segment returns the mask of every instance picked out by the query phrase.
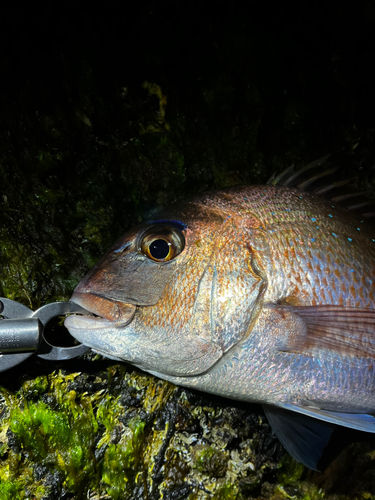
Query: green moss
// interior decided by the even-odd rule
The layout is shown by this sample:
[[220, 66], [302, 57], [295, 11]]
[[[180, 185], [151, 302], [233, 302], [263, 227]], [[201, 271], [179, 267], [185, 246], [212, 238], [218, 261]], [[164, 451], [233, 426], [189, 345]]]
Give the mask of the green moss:
[[[138, 474], [139, 464], [141, 457], [140, 451], [143, 445], [143, 439], [145, 423], [137, 419], [129, 423], [128, 430], [117, 444], [110, 443], [106, 449], [102, 466], [102, 480], [107, 485], [107, 493], [115, 500], [123, 498], [125, 494], [131, 495], [135, 479]], [[128, 488], [129, 484], [132, 487]]]
[[[287, 456], [278, 464], [269, 454], [253, 455], [260, 434], [269, 439], [269, 427], [259, 418], [255, 419], [236, 409], [223, 409], [205, 404], [195, 405], [186, 398], [186, 393], [165, 382], [126, 367], [114, 365], [94, 375], [58, 372], [25, 379], [17, 394], [8, 389], [1, 389], [7, 405], [1, 425], [2, 454], [0, 462], [1, 499], [54, 498], [65, 492], [80, 500], [86, 498], [89, 490], [92, 495], [128, 500], [136, 496], [143, 499], [146, 489], [157, 499], [160, 491], [166, 498], [171, 493], [185, 497], [188, 488], [191, 492], [190, 499], [243, 500], [250, 497], [256, 498], [314, 500], [330, 498], [307, 477], [306, 469]], [[227, 448], [233, 436], [242, 436], [240, 449]], [[9, 440], [8, 425], [12, 432]]]
[[239, 498], [238, 486], [228, 483], [221, 487], [216, 491], [212, 497], [215, 500], [235, 500]]
[[228, 482], [218, 487], [214, 493], [209, 493], [198, 495], [196, 490], [191, 493], [188, 498], [190, 500], [195, 500], [202, 499], [207, 500], [211, 499], [216, 500], [242, 500], [243, 498], [239, 492], [237, 485], [232, 484]]
[[277, 476], [279, 481], [282, 486], [287, 486], [296, 482], [300, 480], [302, 475], [306, 469], [303, 465], [292, 458], [288, 455], [285, 455], [280, 465], [280, 469]]
[[[298, 493], [298, 498], [305, 500], [321, 500], [326, 497], [324, 491], [311, 482], [306, 480], [305, 481], [306, 473], [306, 468], [288, 455], [286, 455], [280, 463], [280, 467], [277, 478], [279, 482], [275, 490], [275, 498], [294, 498], [295, 493]], [[294, 493], [290, 495], [289, 491]]]
[[120, 407], [117, 402], [115, 398], [109, 396], [101, 401], [98, 406], [96, 412], [96, 417], [97, 421], [105, 427], [109, 434], [112, 432], [116, 424], [116, 417], [119, 411], [120, 411]]
[[45, 376], [39, 376], [34, 379], [29, 379], [23, 382], [23, 386], [22, 387], [25, 394], [27, 394], [28, 398], [36, 397], [43, 394], [47, 391], [49, 383], [48, 382], [48, 378]]
[[[64, 487], [68, 490], [82, 495], [89, 487], [98, 486], [99, 479], [97, 463], [95, 457], [95, 436], [98, 430], [99, 424], [94, 415], [93, 407], [97, 402], [99, 396], [83, 394], [78, 397], [74, 390], [69, 390], [69, 384], [73, 382], [77, 374], [73, 374], [65, 377], [60, 373], [50, 377], [38, 377], [34, 380], [27, 380], [23, 385], [22, 389], [16, 396], [11, 407], [9, 422], [9, 428], [17, 437], [23, 451], [27, 453], [32, 461], [48, 467], [51, 471], [59, 470], [64, 478]], [[46, 389], [49, 385], [52, 406], [40, 400], [34, 402], [35, 395]]]
[[161, 89], [159, 85], [145, 81], [142, 85], [143, 88], [148, 91], [149, 94], [157, 97], [159, 102], [158, 103], [158, 109], [156, 110], [154, 115], [148, 124], [140, 123], [140, 134], [159, 132], [165, 130], [169, 130], [170, 128], [169, 124], [165, 121], [165, 109], [167, 102], [167, 97], [163, 94]]
[[[58, 471], [62, 478], [62, 486], [78, 498], [85, 498], [88, 490], [104, 492], [112, 498], [131, 498], [135, 487], [147, 472], [143, 463], [145, 447], [145, 420], [134, 414], [134, 410], [119, 401], [127, 394], [135, 400], [142, 394], [144, 407], [143, 414], [158, 414], [163, 408], [174, 389], [172, 385], [135, 373], [131, 374], [123, 367], [118, 369], [109, 368], [107, 382], [114, 394], [110, 394], [106, 391], [84, 391], [87, 376], [76, 373], [69, 374], [57, 373], [25, 380], [16, 395], [4, 389], [10, 411], [8, 425], [17, 440], [19, 452], [15, 453], [4, 443], [2, 450], [6, 459], [6, 466], [1, 468], [0, 478], [12, 493], [17, 485], [18, 476], [22, 479], [20, 484], [33, 484], [35, 498], [42, 498], [46, 490], [36, 492], [37, 484], [33, 478], [35, 464], [54, 472]], [[153, 450], [155, 438], [160, 448], [160, 444], [153, 432], [146, 443]], [[5, 439], [7, 426], [2, 433]], [[43, 397], [48, 391], [48, 398]]]
[[22, 500], [30, 498], [37, 500], [44, 498], [48, 492], [48, 488], [41, 481], [37, 481], [33, 473], [33, 468], [29, 463], [22, 460], [21, 454], [14, 452], [8, 448], [7, 453], [7, 461], [4, 465], [0, 460], [0, 500]]
[[25, 497], [24, 488], [22, 484], [18, 481], [13, 482], [12, 480], [8, 482], [0, 482], [0, 500], [23, 500]]
[[220, 477], [224, 476], [227, 469], [228, 458], [223, 452], [212, 447], [206, 446], [197, 446], [195, 452], [195, 459], [194, 468], [201, 472], [209, 474], [212, 477]]
[[[74, 395], [68, 392], [62, 408], [55, 410], [51, 409], [48, 405], [40, 401], [36, 403], [24, 401], [23, 407], [12, 407], [10, 421], [10, 428], [15, 434], [21, 443], [23, 448], [33, 460], [47, 466], [52, 469], [57, 468], [63, 473], [65, 480], [65, 487], [70, 491], [79, 492], [85, 488], [85, 483], [93, 481], [96, 477], [94, 450], [94, 436], [97, 429], [97, 423], [93, 417], [91, 408], [86, 405], [78, 405], [73, 402]], [[69, 403], [69, 411], [66, 410]]]

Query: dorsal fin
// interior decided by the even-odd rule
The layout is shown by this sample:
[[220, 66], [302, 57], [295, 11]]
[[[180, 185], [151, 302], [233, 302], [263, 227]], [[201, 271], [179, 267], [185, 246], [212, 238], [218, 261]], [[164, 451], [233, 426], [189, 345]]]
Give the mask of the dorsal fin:
[[326, 170], [322, 170], [321, 166], [326, 162], [330, 155], [326, 156], [314, 161], [307, 165], [303, 167], [297, 171], [294, 170], [294, 164], [287, 168], [283, 171], [276, 177], [273, 175], [267, 182], [267, 184], [272, 185], [283, 187], [297, 187], [297, 185], [303, 182], [311, 181], [309, 185], [315, 180], [315, 175], [305, 174], [312, 169], [316, 169], [320, 166], [319, 170], [320, 178], [331, 173]]
[[370, 193], [367, 191], [353, 191], [350, 187], [355, 183], [356, 178], [337, 180], [334, 175], [340, 167], [328, 165], [327, 161], [330, 155], [326, 156], [314, 161], [297, 171], [294, 170], [294, 165], [289, 167], [276, 176], [273, 174], [266, 184], [282, 187], [286, 187], [295, 188], [312, 193], [329, 200], [349, 210], [358, 216], [368, 219], [375, 218], [375, 199], [370, 198]]

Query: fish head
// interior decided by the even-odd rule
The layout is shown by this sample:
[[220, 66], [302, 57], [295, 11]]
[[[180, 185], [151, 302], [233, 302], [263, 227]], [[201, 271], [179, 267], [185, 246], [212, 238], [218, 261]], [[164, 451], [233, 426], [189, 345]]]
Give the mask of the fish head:
[[177, 205], [159, 214], [157, 219], [135, 227], [118, 240], [77, 286], [71, 299], [97, 316], [68, 316], [64, 324], [77, 340], [108, 357], [129, 362], [147, 371], [174, 376], [190, 376], [206, 372], [235, 344], [247, 334], [262, 288], [262, 279], [254, 269], [252, 254], [242, 219], [233, 216], [208, 197], [198, 201]]

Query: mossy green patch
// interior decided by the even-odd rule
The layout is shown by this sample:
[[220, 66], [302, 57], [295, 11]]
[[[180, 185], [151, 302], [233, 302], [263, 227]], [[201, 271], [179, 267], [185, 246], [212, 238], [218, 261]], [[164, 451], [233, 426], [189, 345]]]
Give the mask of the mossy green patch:
[[220, 477], [224, 476], [227, 469], [228, 458], [225, 453], [212, 447], [208, 446], [197, 446], [195, 452], [195, 461], [194, 466], [198, 471], [203, 472], [208, 474], [212, 477]]
[[[57, 489], [74, 494], [77, 499], [85, 498], [89, 490], [117, 499], [131, 499], [135, 488], [141, 485], [144, 491], [152, 482], [153, 458], [150, 458], [151, 467], [144, 463], [144, 455], [160, 451], [162, 444], [159, 427], [165, 426], [164, 435], [168, 430], [168, 423], [158, 424], [160, 417], [164, 423], [163, 412], [169, 398], [176, 389], [172, 384], [135, 372], [129, 372], [124, 366], [110, 367], [99, 376], [91, 377], [84, 374], [57, 372], [24, 379], [18, 392], [3, 388], [1, 392], [5, 402], [1, 430], [0, 477], [4, 491], [9, 492], [10, 498], [18, 498], [14, 492], [19, 490], [22, 500], [26, 484], [36, 499], [43, 499], [48, 493], [58, 471]], [[151, 427], [146, 434], [146, 422], [151, 422]], [[41, 479], [35, 480], [36, 469]], [[98, 384], [103, 389], [94, 390]], [[157, 428], [152, 424], [155, 418]]]
[[24, 489], [23, 485], [18, 481], [13, 482], [12, 480], [8, 482], [0, 482], [0, 500], [22, 500], [25, 498]]
[[215, 500], [236, 500], [239, 498], [239, 494], [237, 485], [236, 485], [228, 483], [222, 486], [213, 494], [212, 498]]
[[143, 444], [143, 434], [145, 423], [137, 419], [135, 419], [128, 424], [128, 432], [124, 433], [119, 443], [116, 444], [110, 443], [106, 449], [102, 466], [102, 480], [107, 485], [107, 493], [115, 500], [123, 498], [125, 494], [131, 495], [132, 491], [132, 487], [139, 474], [139, 465], [141, 458], [141, 448]]
[[47, 376], [39, 376], [33, 379], [26, 379], [23, 383], [22, 388], [24, 393], [27, 394], [27, 398], [30, 399], [35, 398], [43, 394], [47, 391], [49, 384]]
[[[333, 498], [311, 480], [305, 468], [284, 454], [282, 462], [275, 460], [273, 453], [264, 450], [260, 453], [256, 451], [261, 445], [260, 437], [274, 449], [269, 433], [269, 428], [261, 419], [249, 416], [244, 411], [193, 403], [187, 398], [186, 393], [169, 384], [137, 371], [131, 371], [125, 366], [114, 365], [94, 375], [58, 372], [25, 379], [17, 393], [2, 388], [2, 415], [0, 439], [2, 443], [0, 460], [1, 500], [59, 498], [64, 494], [74, 495], [77, 500], [85, 499], [88, 493], [114, 500], [140, 498], [159, 498], [159, 493], [167, 497], [171, 492], [177, 497], [204, 500], [211, 498], [219, 500], [243, 500], [250, 497], [255, 498], [317, 500]], [[241, 446], [234, 448], [232, 439], [241, 439]]]
[[281, 485], [287, 486], [296, 482], [300, 480], [302, 476], [306, 469], [303, 465], [292, 458], [288, 455], [286, 455], [280, 464], [280, 468], [278, 474], [278, 479]]
[[[65, 479], [65, 487], [70, 491], [80, 493], [86, 488], [85, 484], [91, 484], [98, 480], [95, 456], [95, 434], [98, 429], [98, 424], [93, 414], [92, 399], [84, 396], [76, 399], [76, 392], [67, 390], [67, 381], [62, 382], [61, 375], [51, 379], [50, 383], [56, 404], [54, 408], [40, 400], [35, 402], [28, 400], [23, 394], [19, 395], [19, 405], [14, 405], [11, 410], [9, 428], [17, 437], [24, 451], [26, 451], [32, 460], [52, 469], [56, 468], [61, 471]], [[36, 394], [28, 380], [25, 387], [31, 395]], [[36, 390], [40, 389], [41, 382], [40, 377], [37, 378]]]
[[[47, 377], [40, 376], [34, 380], [25, 380], [21, 390], [15, 395], [7, 394], [10, 405], [9, 427], [20, 445], [21, 454], [26, 454], [31, 462], [42, 465], [52, 471], [57, 470], [62, 474], [64, 488], [82, 498], [90, 488], [99, 491], [106, 491], [114, 498], [122, 498], [127, 492], [130, 496], [138, 473], [143, 441], [145, 422], [138, 418], [131, 418], [125, 426], [117, 419], [124, 414], [124, 408], [118, 401], [119, 397], [114, 397], [101, 391], [91, 394], [85, 392], [78, 394], [73, 388], [79, 374], [64, 375], [60, 372]], [[4, 491], [16, 491], [17, 484], [9, 473], [1, 478], [5, 482]], [[11, 470], [17, 470], [17, 460], [22, 459], [20, 454], [15, 454]], [[41, 391], [48, 389], [48, 403], [41, 400]], [[114, 442], [114, 429], [119, 429], [119, 442]], [[102, 458], [99, 464], [95, 453], [101, 454]]]
[[280, 468], [278, 472], [277, 477], [279, 483], [275, 489], [275, 493], [274, 494], [275, 498], [294, 498], [295, 494], [298, 493], [298, 498], [305, 500], [321, 500], [327, 497], [326, 496], [322, 489], [318, 487], [314, 484], [306, 480], [306, 468], [301, 464], [288, 455], [286, 455], [280, 463]]
[[16, 453], [10, 449], [7, 449], [7, 459], [4, 464], [0, 459], [0, 500], [25, 500], [29, 498], [37, 499], [44, 498], [48, 492], [48, 488], [40, 480], [36, 480], [32, 468], [29, 463], [23, 461], [20, 453]]
[[198, 490], [193, 492], [189, 495], [188, 500], [207, 500], [211, 499], [216, 500], [245, 500], [245, 497], [242, 497], [238, 489], [237, 485], [229, 483], [220, 484], [214, 493], [203, 492]]

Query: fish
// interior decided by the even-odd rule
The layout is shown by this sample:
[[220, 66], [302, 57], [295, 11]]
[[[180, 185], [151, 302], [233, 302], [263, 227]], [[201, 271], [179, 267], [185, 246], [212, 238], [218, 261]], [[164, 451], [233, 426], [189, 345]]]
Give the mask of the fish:
[[286, 450], [297, 460], [312, 469], [319, 470], [319, 463], [336, 425], [375, 433], [375, 230], [353, 212], [313, 192], [290, 186], [294, 174], [289, 173], [286, 180], [263, 185], [233, 187], [209, 192], [178, 202], [130, 230], [118, 240], [78, 284], [70, 300], [88, 310], [92, 315], [70, 315], [65, 320], [65, 326], [76, 340], [109, 358], [130, 363], [156, 376], [179, 385], [236, 400], [262, 404], [269, 423]]

